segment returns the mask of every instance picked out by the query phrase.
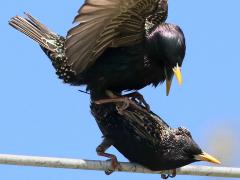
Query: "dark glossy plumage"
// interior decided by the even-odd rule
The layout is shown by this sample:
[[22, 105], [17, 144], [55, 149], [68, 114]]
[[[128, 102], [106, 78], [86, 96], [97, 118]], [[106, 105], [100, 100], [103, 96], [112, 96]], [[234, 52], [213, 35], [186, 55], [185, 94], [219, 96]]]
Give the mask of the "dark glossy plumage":
[[119, 0], [112, 1], [106, 0], [86, 0], [73, 21], [79, 24], [69, 31], [66, 39], [50, 31], [38, 21], [28, 14], [26, 19], [16, 16], [10, 20], [10, 25], [29, 36], [40, 44], [44, 51], [50, 58], [60, 78], [73, 85], [87, 85], [87, 89], [93, 89], [101, 91], [110, 90], [116, 92], [120, 92], [124, 90], [138, 90], [150, 84], [156, 86], [166, 79], [171, 80], [173, 75], [173, 68], [177, 65], [181, 66], [185, 53], [185, 43], [184, 36], [181, 30], [178, 26], [164, 23], [167, 17], [168, 11], [168, 4], [167, 0], [138, 0], [134, 1], [130, 0], [125, 1]]
[[131, 162], [138, 163], [152, 170], [162, 170], [173, 169], [201, 160], [197, 157], [203, 153], [203, 152], [193, 139], [189, 131], [184, 128], [180, 128], [174, 129], [170, 127], [158, 116], [152, 112], [150, 113], [141, 111], [130, 106], [121, 116], [116, 109], [116, 105], [114, 104], [97, 105], [93, 103], [91, 106], [92, 113], [99, 127], [105, 138], [107, 138], [117, 150], [125, 156]]
[[101, 91], [110, 90], [116, 92], [120, 92], [124, 90], [137, 90], [151, 84], [155, 86], [167, 79], [171, 81], [173, 74], [173, 69], [176, 65], [181, 66], [185, 53], [185, 41], [183, 33], [178, 26], [164, 23], [167, 17], [168, 8], [168, 4], [167, 0], [120, 1], [91, 1], [86, 0], [84, 4], [80, 9], [74, 21], [80, 24], [69, 31], [66, 41], [66, 55], [81, 84], [87, 84], [89, 89], [93, 89]]
[[[120, 92], [124, 90], [137, 90], [151, 84], [155, 86], [163, 82], [166, 78], [166, 74], [168, 75], [170, 80], [172, 78], [173, 74], [172, 68], [177, 64], [175, 61], [176, 60], [175, 56], [179, 55], [178, 56], [179, 65], [181, 65], [184, 54], [185, 51], [182, 51], [182, 46], [184, 43], [184, 39], [183, 34], [175, 33], [182, 31], [176, 26], [168, 24], [162, 24], [152, 33], [148, 36], [144, 43], [141, 43], [127, 47], [111, 48], [105, 51], [91, 67], [85, 72], [81, 75], [88, 85], [89, 89], [96, 89], [100, 88], [103, 90], [108, 89], [116, 92]], [[168, 56], [170, 58], [165, 61], [164, 56]], [[168, 31], [166, 34], [166, 30]]]
[[68, 64], [67, 59], [65, 53], [65, 38], [52, 32], [40, 22], [29, 14], [25, 13], [26, 17], [28, 18], [23, 18], [19, 16], [16, 16], [10, 19], [9, 24], [13, 27], [19, 31], [20, 31], [38, 43], [42, 49], [44, 51], [51, 61], [53, 65], [56, 70], [56, 74], [58, 75], [60, 79], [64, 80], [64, 82], [69, 83], [73, 83], [77, 81], [76, 78], [75, 74], [72, 70], [70, 66]]
[[[73, 69], [77, 75], [85, 71], [93, 65], [98, 59], [108, 48], [125, 47], [141, 43], [146, 39], [146, 20], [150, 19], [153, 24], [158, 23], [158, 25], [166, 19], [167, 13], [167, 0], [128, 0], [124, 1], [120, 0], [111, 1], [107, 0], [85, 0], [74, 20], [74, 22], [79, 24], [68, 32], [66, 43], [66, 54]], [[153, 16], [156, 16], [159, 15], [159, 21], [156, 21]]]

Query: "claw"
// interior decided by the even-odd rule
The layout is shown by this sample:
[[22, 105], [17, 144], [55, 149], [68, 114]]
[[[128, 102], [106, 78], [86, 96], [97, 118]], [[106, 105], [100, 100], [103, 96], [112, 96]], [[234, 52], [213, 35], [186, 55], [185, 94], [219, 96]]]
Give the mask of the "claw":
[[164, 179], [168, 179], [169, 177], [169, 175], [163, 174], [161, 174], [161, 178]]
[[105, 171], [106, 176], [107, 175], [111, 175], [114, 171], [122, 169], [121, 168], [121, 167], [116, 157], [116, 156], [113, 155], [111, 159], [107, 160], [108, 161], [112, 162], [111, 163], [111, 168]]
[[114, 171], [115, 170], [109, 170], [111, 169], [105, 171], [106, 176], [107, 175], [111, 175]]
[[95, 101], [94, 103], [99, 105], [103, 104], [112, 103], [121, 103], [121, 105], [119, 105], [118, 104], [117, 109], [121, 115], [121, 111], [122, 112], [128, 108], [130, 104], [134, 104], [133, 103], [129, 98], [125, 97], [119, 97], [117, 98], [103, 99]]
[[125, 110], [130, 106], [131, 106], [134, 108], [147, 113], [150, 111], [150, 107], [146, 102], [144, 98], [140, 93], [136, 92], [130, 93], [122, 96], [120, 95], [116, 95], [112, 92], [110, 91], [106, 91], [106, 94], [110, 97], [106, 99], [101, 99], [94, 102], [94, 103], [98, 105], [112, 103], [117, 103], [117, 104], [116, 108], [119, 114], [123, 115]]
[[173, 171], [172, 169], [172, 174], [161, 174], [161, 178], [164, 179], [172, 178], [176, 177], [176, 169], [174, 169]]
[[104, 152], [112, 145], [112, 141], [110, 139], [106, 138], [104, 138], [103, 142], [97, 147], [96, 151], [99, 156], [103, 156], [111, 159], [108, 160], [106, 160], [111, 162], [111, 168], [105, 171], [105, 174], [108, 175], [112, 174], [115, 170], [120, 170], [120, 168], [121, 168], [116, 156], [112, 154], [106, 153]]
[[149, 105], [145, 100], [143, 96], [144, 95], [142, 95], [138, 92], [132, 92], [134, 93], [130, 93], [123, 96], [128, 97], [132, 98], [130, 99], [132, 100], [138, 103], [138, 104], [142, 106], [142, 105], [146, 108], [149, 113], [150, 110], [150, 106]]
[[127, 109], [130, 105], [130, 100], [129, 99], [125, 99], [122, 105], [121, 106], [117, 105], [116, 108], [119, 114], [123, 115], [123, 111]]

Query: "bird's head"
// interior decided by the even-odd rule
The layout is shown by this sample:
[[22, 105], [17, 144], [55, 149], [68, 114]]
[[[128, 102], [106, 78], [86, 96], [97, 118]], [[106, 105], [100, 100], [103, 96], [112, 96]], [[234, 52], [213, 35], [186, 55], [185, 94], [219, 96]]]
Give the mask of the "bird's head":
[[175, 142], [174, 148], [177, 148], [172, 152], [176, 152], [175, 159], [176, 160], [184, 164], [181, 165], [185, 165], [194, 162], [201, 161], [205, 161], [217, 164], [220, 164], [220, 161], [215, 158], [207, 153], [201, 150], [201, 149], [196, 143], [193, 139], [190, 132], [185, 128], [180, 127], [180, 128], [175, 129]]
[[172, 81], [174, 75], [175, 75], [180, 85], [182, 84], [182, 79], [181, 68], [185, 55], [186, 47], [185, 42], [185, 38], [182, 30], [176, 25], [166, 23], [162, 23], [164, 24], [160, 24], [148, 37], [147, 40], [147, 48], [150, 58], [156, 60], [159, 64], [159, 65], [163, 67], [166, 81], [166, 89], [167, 95], [169, 94]]

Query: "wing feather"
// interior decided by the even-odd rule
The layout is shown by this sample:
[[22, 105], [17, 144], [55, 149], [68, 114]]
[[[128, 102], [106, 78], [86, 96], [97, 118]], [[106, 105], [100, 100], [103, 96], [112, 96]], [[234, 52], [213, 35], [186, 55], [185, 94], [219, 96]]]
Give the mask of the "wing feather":
[[67, 39], [65, 44], [66, 48], [66, 53], [69, 63], [72, 67], [72, 69], [77, 75], [89, 68], [104, 51], [109, 47], [117, 47], [133, 45], [144, 40], [146, 34], [145, 27], [146, 18], [155, 12], [159, 5], [159, 0], [86, 0], [83, 6], [79, 10], [77, 15], [74, 20], [74, 22], [79, 24], [68, 32]]
[[128, 110], [124, 111], [123, 117], [124, 115], [128, 121], [129, 125], [131, 125], [134, 131], [136, 131], [136, 134], [146, 141], [150, 142], [150, 144], [154, 144], [154, 145], [158, 150], [159, 142], [164, 143], [162, 137], [166, 137], [170, 135], [169, 134], [168, 131], [172, 129], [158, 116], [153, 113], [147, 113], [137, 109], [130, 109], [132, 110]]

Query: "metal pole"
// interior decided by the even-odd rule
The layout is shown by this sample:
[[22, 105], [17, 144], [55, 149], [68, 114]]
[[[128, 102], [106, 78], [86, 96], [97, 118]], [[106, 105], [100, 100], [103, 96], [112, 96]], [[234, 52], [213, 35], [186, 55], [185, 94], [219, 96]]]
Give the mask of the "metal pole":
[[[96, 170], [103, 171], [107, 170], [110, 166], [110, 162], [105, 161], [89, 160], [61, 158], [45, 157], [29, 156], [13, 155], [5, 154], [0, 154], [0, 164], [10, 165], [27, 166], [58, 168], [79, 169], [86, 170]], [[240, 178], [240, 168], [224, 167], [197, 166], [188, 165], [184, 167], [177, 169], [177, 175], [185, 175], [206, 176]], [[171, 171], [151, 171], [139, 165], [131, 163], [121, 162], [121, 172], [143, 173], [158, 174], [171, 174]]]

